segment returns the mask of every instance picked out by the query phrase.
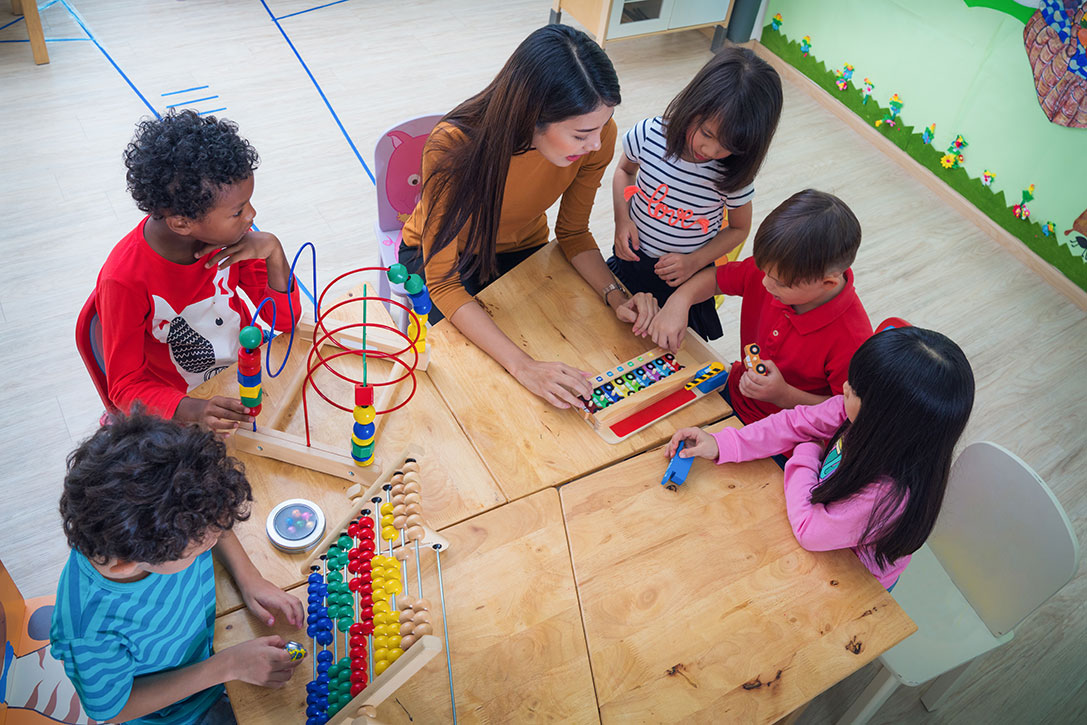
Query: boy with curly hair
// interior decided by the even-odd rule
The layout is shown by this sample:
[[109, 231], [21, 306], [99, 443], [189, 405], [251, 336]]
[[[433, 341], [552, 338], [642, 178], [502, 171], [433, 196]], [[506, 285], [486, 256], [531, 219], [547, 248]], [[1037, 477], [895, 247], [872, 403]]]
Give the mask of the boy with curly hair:
[[[251, 410], [235, 399], [218, 396], [203, 401], [185, 394], [237, 360], [239, 330], [250, 323], [250, 310], [238, 294], [239, 286], [254, 303], [269, 295], [276, 304], [276, 329], [290, 330], [289, 304], [299, 318], [301, 311], [297, 286], [288, 293], [290, 270], [280, 242], [273, 234], [252, 231], [254, 172], [260, 160], [255, 149], [238, 134], [234, 123], [186, 110], [140, 122], [134, 139], [124, 151], [128, 189], [146, 217], [114, 248], [100, 272], [96, 288], [96, 304], [102, 327], [103, 352], [109, 398], [125, 412], [138, 400], [151, 412], [183, 422], [200, 422], [223, 434], [252, 421]], [[271, 325], [273, 321], [270, 306], [265, 306], [261, 316]]]
[[233, 679], [278, 689], [289, 680], [295, 667], [278, 636], [261, 637], [212, 654], [215, 612], [215, 588], [212, 549], [236, 582], [250, 611], [271, 626], [275, 620], [270, 610], [279, 610], [295, 628], [304, 624], [302, 603], [259, 575], [232, 530], [235, 521], [247, 520], [251, 489], [237, 461], [227, 455], [224, 443], [209, 431], [138, 412], [131, 417], [119, 415], [71, 453], [59, 507], [71, 552], [60, 579], [50, 634], [53, 657], [62, 660], [89, 716], [100, 721], [160, 724], [233, 722], [222, 684]]

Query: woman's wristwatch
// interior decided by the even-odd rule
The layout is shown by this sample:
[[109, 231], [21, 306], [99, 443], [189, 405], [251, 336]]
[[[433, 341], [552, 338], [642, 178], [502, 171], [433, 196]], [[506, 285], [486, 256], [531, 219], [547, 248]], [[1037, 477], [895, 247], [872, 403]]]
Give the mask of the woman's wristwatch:
[[624, 288], [614, 279], [611, 284], [602, 289], [601, 293], [603, 301], [606, 306], [610, 306], [607, 297], [609, 293], [617, 290], [625, 292]]

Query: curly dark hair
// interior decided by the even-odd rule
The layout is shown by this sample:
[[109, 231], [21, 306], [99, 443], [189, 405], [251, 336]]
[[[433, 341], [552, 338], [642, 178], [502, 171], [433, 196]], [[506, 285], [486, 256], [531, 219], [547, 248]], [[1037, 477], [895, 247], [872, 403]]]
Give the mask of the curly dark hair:
[[123, 561], [156, 564], [179, 560], [191, 544], [203, 541], [209, 532], [231, 529], [235, 522], [248, 519], [252, 491], [239, 461], [227, 455], [225, 444], [209, 431], [152, 416], [138, 410], [129, 416], [118, 414], [70, 454], [59, 508], [69, 546], [100, 565], [114, 558]]
[[140, 209], [158, 218], [177, 214], [196, 221], [211, 209], [222, 187], [248, 179], [259, 165], [259, 157], [255, 149], [237, 133], [239, 127], [231, 121], [210, 116], [202, 117], [192, 110], [174, 110], [160, 119], [145, 119], [139, 123], [134, 139], [126, 148], [123, 155], [127, 170], [127, 187]]

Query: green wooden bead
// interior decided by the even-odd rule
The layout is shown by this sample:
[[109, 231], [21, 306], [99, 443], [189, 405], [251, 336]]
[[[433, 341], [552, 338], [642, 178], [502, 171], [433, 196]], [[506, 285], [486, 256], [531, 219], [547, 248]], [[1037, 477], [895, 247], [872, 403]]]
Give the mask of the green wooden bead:
[[389, 267], [387, 274], [389, 281], [395, 284], [400, 284], [404, 282], [410, 277], [407, 269], [403, 264], [395, 263]]
[[337, 628], [342, 632], [347, 632], [352, 624], [354, 623], [352, 619], [348, 616], [344, 616], [337, 620]]
[[337, 538], [337, 543], [340, 548], [344, 550], [350, 550], [354, 545], [353, 539], [345, 534]]
[[417, 274], [411, 274], [404, 284], [405, 291], [410, 295], [418, 294], [425, 286], [421, 276]]
[[243, 348], [251, 350], [260, 346], [263, 340], [263, 336], [260, 329], [255, 326], [252, 325], [242, 328], [239, 334], [239, 342]]

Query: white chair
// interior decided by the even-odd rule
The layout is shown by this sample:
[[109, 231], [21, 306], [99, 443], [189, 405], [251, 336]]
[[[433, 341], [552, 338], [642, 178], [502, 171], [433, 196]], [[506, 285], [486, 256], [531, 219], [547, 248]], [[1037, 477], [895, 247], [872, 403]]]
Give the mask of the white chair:
[[[427, 115], [406, 120], [382, 134], [375, 148], [375, 181], [377, 194], [378, 216], [374, 229], [378, 243], [380, 265], [387, 267], [398, 262], [398, 253], [403, 225], [418, 201], [422, 186], [421, 169], [423, 148], [427, 137], [440, 119], [441, 115]], [[378, 274], [378, 296], [407, 304], [408, 298], [402, 285], [390, 283], [385, 274]], [[398, 328], [406, 332], [408, 323], [407, 313], [398, 306], [384, 303]]]
[[980, 441], [967, 447], [953, 465], [942, 510], [929, 540], [913, 557], [891, 594], [919, 628], [916, 633], [880, 656], [881, 670], [838, 723], [861, 725], [872, 717], [900, 685], [916, 686], [937, 677], [921, 699], [928, 711], [936, 709], [977, 657], [1010, 641], [1018, 624], [1071, 580], [1078, 568], [1079, 546], [1067, 514], [1044, 481], [1022, 460], [999, 445]]

